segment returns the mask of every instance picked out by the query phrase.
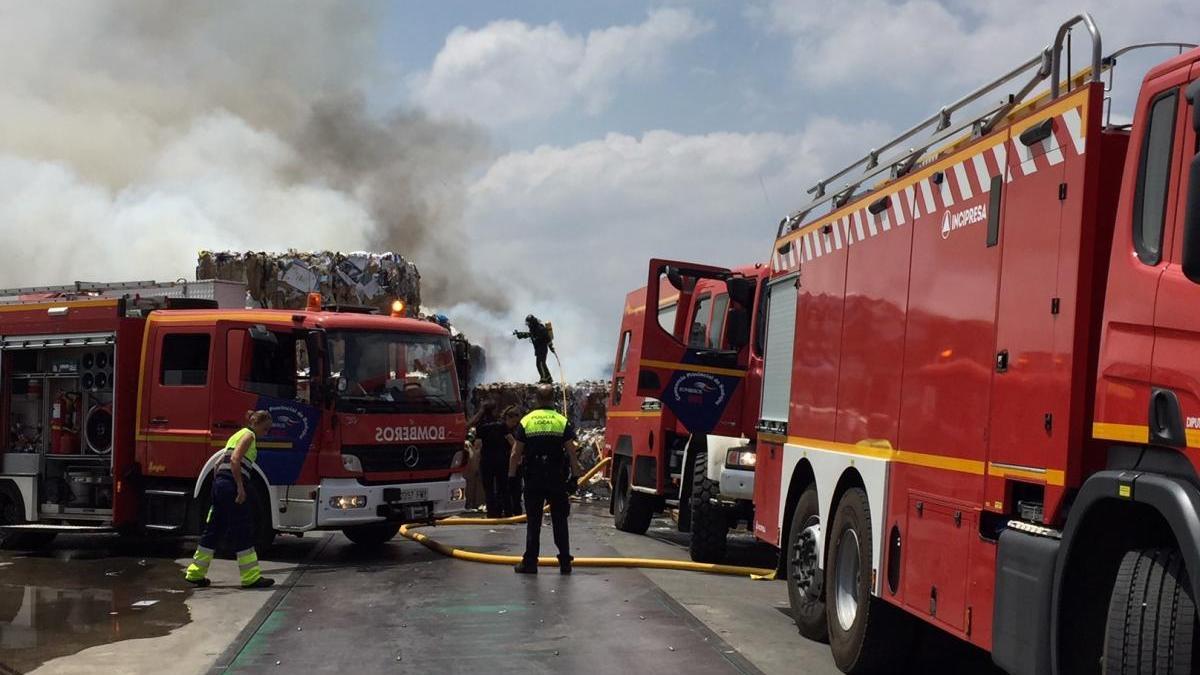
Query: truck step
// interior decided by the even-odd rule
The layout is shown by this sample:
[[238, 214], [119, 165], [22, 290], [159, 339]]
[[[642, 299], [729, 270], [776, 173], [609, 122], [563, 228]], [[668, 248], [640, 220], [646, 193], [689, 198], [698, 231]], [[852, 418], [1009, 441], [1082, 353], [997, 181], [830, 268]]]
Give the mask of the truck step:
[[174, 532], [179, 531], [183, 528], [179, 525], [163, 524], [147, 524], [143, 526], [146, 530], [158, 532]]
[[0, 529], [11, 531], [32, 532], [84, 533], [109, 533], [117, 531], [112, 526], [104, 525], [97, 526], [89, 525], [69, 525], [57, 524], [29, 523], [28, 524], [10, 525], [0, 526]]

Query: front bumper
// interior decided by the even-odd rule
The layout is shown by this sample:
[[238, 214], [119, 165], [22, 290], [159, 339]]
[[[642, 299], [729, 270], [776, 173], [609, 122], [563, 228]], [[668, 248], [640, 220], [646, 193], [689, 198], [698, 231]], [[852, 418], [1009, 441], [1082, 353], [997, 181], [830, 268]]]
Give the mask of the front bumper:
[[755, 470], [735, 469], [723, 466], [721, 471], [719, 488], [721, 501], [746, 500], [753, 501]]
[[[354, 479], [323, 479], [318, 489], [317, 506], [317, 529], [337, 529], [349, 526], [391, 521], [405, 520], [404, 514], [413, 512], [412, 507], [424, 505], [429, 507], [425, 510], [431, 518], [455, 515], [465, 510], [466, 481], [461, 474], [453, 474], [449, 480], [399, 484], [363, 485]], [[424, 498], [401, 504], [384, 496], [388, 493], [394, 494], [400, 490], [425, 490]], [[331, 499], [365, 497], [365, 502], [362, 507], [342, 509], [331, 505]]]

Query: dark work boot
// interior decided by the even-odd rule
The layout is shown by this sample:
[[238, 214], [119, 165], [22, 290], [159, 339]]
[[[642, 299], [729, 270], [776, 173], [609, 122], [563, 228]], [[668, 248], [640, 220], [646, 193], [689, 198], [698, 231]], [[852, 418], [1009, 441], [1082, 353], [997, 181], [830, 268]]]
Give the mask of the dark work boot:
[[572, 566], [573, 556], [561, 556], [560, 554], [559, 558], [560, 574], [565, 575], [570, 575], [572, 572]]
[[243, 585], [242, 589], [254, 589], [269, 588], [275, 584], [275, 580], [268, 577], [261, 577], [251, 584]]
[[528, 561], [522, 560], [522, 562], [514, 566], [514, 571], [519, 574], [529, 574], [536, 575], [538, 572], [536, 561], [534, 564], [529, 564]]

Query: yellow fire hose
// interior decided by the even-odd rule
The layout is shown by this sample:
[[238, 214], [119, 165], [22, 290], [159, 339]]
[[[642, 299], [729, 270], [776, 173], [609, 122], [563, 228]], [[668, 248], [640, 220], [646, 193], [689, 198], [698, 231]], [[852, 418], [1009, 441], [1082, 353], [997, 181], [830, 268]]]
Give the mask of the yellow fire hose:
[[[640, 568], [691, 571], [750, 577], [756, 579], [774, 579], [774, 571], [769, 569], [730, 565], [712, 564], [664, 559], [604, 557], [576, 557], [572, 565], [579, 567], [625, 568]], [[415, 541], [440, 554], [460, 560], [484, 563], [513, 565], [521, 562], [522, 556], [483, 553], [452, 547], [413, 530], [427, 525], [402, 525], [399, 532], [405, 538]], [[480, 518], [449, 517], [436, 521], [435, 525], [499, 525], [518, 524], [526, 521], [526, 515], [496, 519]], [[610, 457], [604, 458], [581, 477], [579, 483], [583, 484], [611, 461]], [[558, 566], [558, 560], [554, 557], [541, 557], [538, 561], [539, 566]]]

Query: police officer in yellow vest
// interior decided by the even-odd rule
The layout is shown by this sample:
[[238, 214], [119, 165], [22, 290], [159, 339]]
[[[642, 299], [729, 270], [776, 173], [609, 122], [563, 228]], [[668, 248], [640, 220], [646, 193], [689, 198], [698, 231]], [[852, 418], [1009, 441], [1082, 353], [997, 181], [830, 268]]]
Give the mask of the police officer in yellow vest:
[[256, 437], [268, 433], [272, 425], [270, 412], [260, 410], [247, 412], [246, 427], [233, 434], [227, 441], [223, 456], [217, 464], [212, 485], [212, 505], [207, 524], [191, 563], [185, 572], [185, 579], [196, 586], [205, 587], [210, 584], [207, 574], [216, 548], [227, 534], [236, 550], [242, 588], [265, 588], [274, 585], [274, 579], [262, 577], [255, 548], [252, 516], [248, 506], [245, 485], [251, 474], [244, 461], [254, 462], [257, 457]]
[[552, 385], [539, 385], [536, 393], [538, 408], [524, 417], [513, 432], [514, 443], [509, 466], [509, 476], [514, 478], [523, 466], [525, 486], [524, 498], [527, 517], [527, 542], [522, 562], [514, 568], [517, 573], [536, 574], [540, 547], [540, 533], [545, 503], [549, 501], [554, 540], [559, 552], [558, 560], [561, 574], [571, 574], [571, 557], [569, 547], [568, 518], [570, 505], [568, 496], [577, 489], [578, 476], [582, 474], [576, 452], [577, 446], [574, 426], [561, 414], [554, 410], [555, 393]]

